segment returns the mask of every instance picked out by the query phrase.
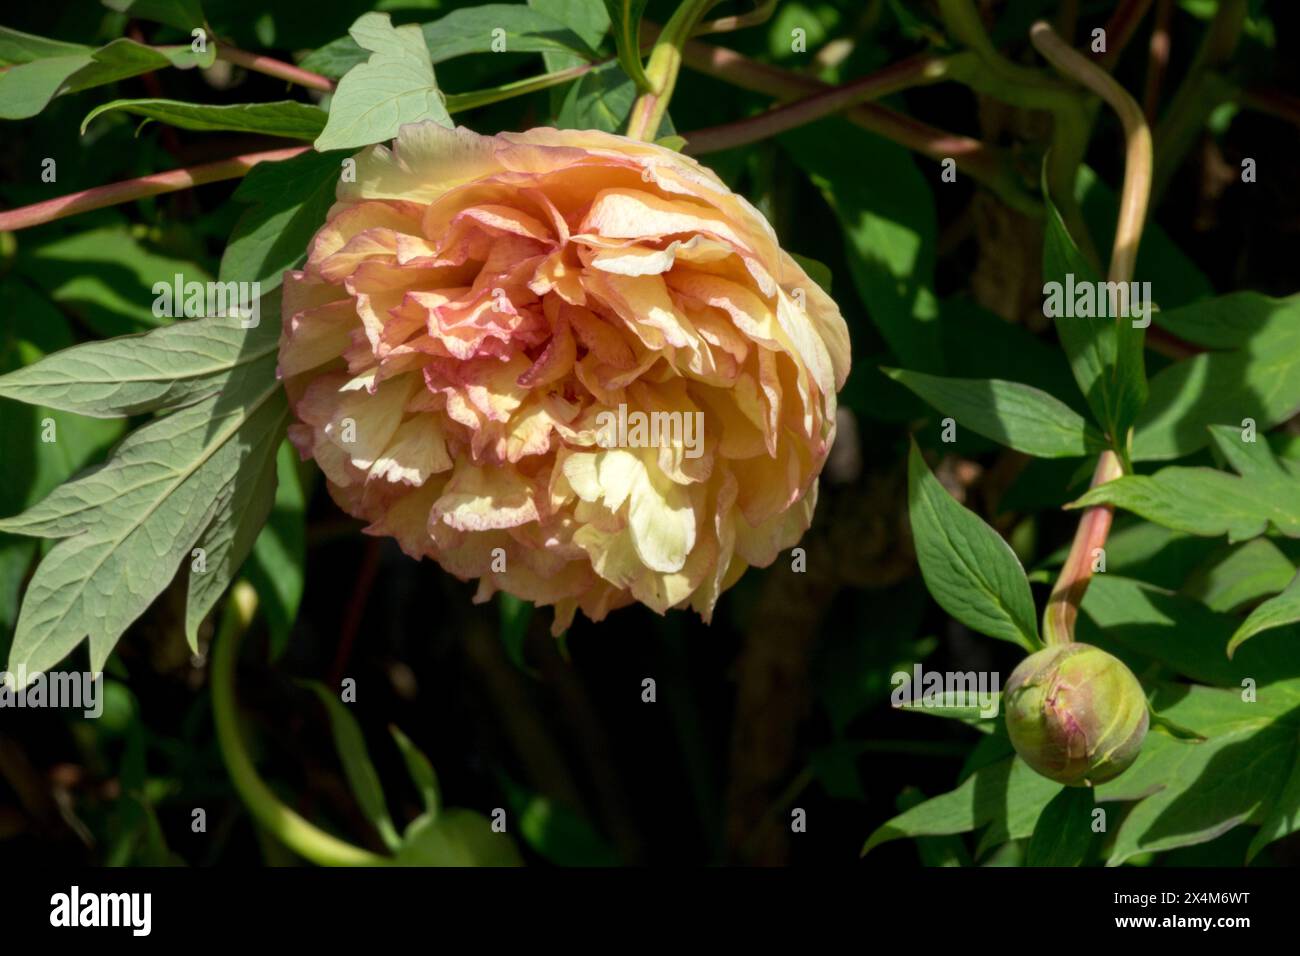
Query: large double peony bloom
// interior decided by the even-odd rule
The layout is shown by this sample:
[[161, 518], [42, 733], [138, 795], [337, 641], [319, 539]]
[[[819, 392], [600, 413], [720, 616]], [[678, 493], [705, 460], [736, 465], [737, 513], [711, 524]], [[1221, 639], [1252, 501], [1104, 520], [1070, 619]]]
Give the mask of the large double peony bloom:
[[[698, 163], [666, 148], [599, 132], [544, 129], [487, 137], [426, 123], [403, 127], [392, 147], [371, 146], [356, 157], [355, 182], [342, 181], [327, 221], [314, 238], [304, 270], [285, 276], [280, 367], [297, 419], [289, 434], [301, 454], [317, 460], [339, 505], [415, 557], [429, 556], [462, 580], [479, 579], [479, 601], [500, 590], [555, 609], [554, 632], [566, 629], [579, 608], [594, 621], [636, 600], [658, 611], [689, 605], [708, 620], [719, 597], [750, 565], [765, 566], [798, 541], [812, 519], [818, 477], [834, 436], [836, 393], [849, 372], [849, 335], [836, 305], [782, 249], [763, 215]], [[653, 445], [642, 428], [608, 428], [612, 419], [636, 422], [640, 414], [664, 425]], [[692, 448], [669, 423], [703, 425]]]

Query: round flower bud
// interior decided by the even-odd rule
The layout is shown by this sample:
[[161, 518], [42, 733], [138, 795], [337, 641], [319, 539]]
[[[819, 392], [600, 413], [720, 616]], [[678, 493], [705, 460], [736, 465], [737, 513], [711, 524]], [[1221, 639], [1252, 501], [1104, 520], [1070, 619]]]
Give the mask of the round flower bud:
[[1003, 698], [1008, 732], [1015, 750], [1036, 772], [1066, 785], [1087, 786], [1101, 783], [1120, 775], [1136, 758], [1149, 727], [1148, 704], [1139, 681], [1119, 659], [1095, 647], [1077, 642], [1048, 647], [1029, 656], [1016, 667], [1005, 686]]
[[479, 601], [499, 590], [555, 609], [554, 632], [565, 630], [579, 610], [593, 620], [636, 601], [655, 610], [690, 606], [708, 620], [720, 594], [750, 566], [766, 566], [797, 541], [810, 524], [819, 474], [835, 437], [836, 393], [849, 373], [848, 329], [833, 301], [783, 249], [763, 215], [699, 163], [670, 149], [602, 132], [543, 129], [489, 136], [425, 123], [403, 126], [395, 142], [362, 150], [309, 250], [304, 268], [285, 275], [279, 367], [296, 420], [288, 433], [302, 455], [317, 461], [339, 506], [367, 523], [366, 533], [391, 536], [411, 557], [428, 557], [462, 580], [477, 579]]

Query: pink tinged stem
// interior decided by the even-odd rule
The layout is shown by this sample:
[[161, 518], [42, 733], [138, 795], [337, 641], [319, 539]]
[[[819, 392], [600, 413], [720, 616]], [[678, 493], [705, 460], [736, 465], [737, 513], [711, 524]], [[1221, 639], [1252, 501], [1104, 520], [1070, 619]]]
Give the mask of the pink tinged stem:
[[[1078, 609], [1093, 575], [1094, 565], [1104, 548], [1113, 519], [1113, 507], [1109, 505], [1097, 505], [1086, 509], [1082, 515], [1068, 555], [1046, 606], [1043, 621], [1044, 640], [1049, 646], [1073, 641]], [[1089, 487], [1096, 487], [1121, 476], [1123, 472], [1117, 454], [1107, 450], [1100, 457]]]
[[[952, 157], [960, 169], [993, 189], [1010, 205], [1030, 215], [1041, 216], [1041, 206], [1026, 193], [1002, 151], [979, 140], [945, 131], [874, 103], [859, 103], [844, 110], [844, 118], [852, 123], [938, 161]], [[732, 50], [689, 39], [682, 47], [683, 63], [691, 69], [743, 89], [785, 100], [810, 96], [827, 91], [831, 87], [816, 78], [758, 62]]]
[[1030, 29], [1031, 40], [1040, 53], [1061, 73], [1076, 80], [1106, 101], [1119, 116], [1125, 132], [1125, 168], [1119, 215], [1108, 278], [1113, 282], [1127, 282], [1132, 279], [1140, 239], [1151, 194], [1154, 162], [1152, 136], [1142, 109], [1133, 97], [1112, 77], [1096, 64], [1066, 44], [1047, 23], [1040, 21]]
[[38, 225], [79, 213], [214, 182], [242, 177], [254, 166], [262, 162], [286, 160], [310, 150], [309, 145], [247, 154], [228, 159], [150, 175], [89, 189], [0, 213], [0, 232], [13, 231]]
[[1097, 62], [1108, 71], [1113, 69], [1121, 54], [1133, 37], [1152, 4], [1153, 0], [1123, 0], [1105, 25], [1106, 48], [1104, 52], [1096, 55]]
[[688, 154], [702, 154], [749, 144], [781, 133], [840, 111], [864, 101], [876, 99], [918, 85], [939, 81], [947, 75], [947, 63], [942, 57], [920, 56], [893, 65], [871, 75], [840, 86], [826, 88], [809, 96], [742, 120], [696, 131], [686, 135]]
[[222, 44], [218, 46], [217, 57], [254, 72], [278, 78], [307, 88], [325, 92], [332, 92], [336, 86], [335, 82], [324, 76], [263, 55], [249, 53], [239, 49]]
[[[1031, 28], [1031, 40], [1037, 49], [1059, 72], [1076, 80], [1105, 100], [1120, 117], [1125, 133], [1126, 146], [1125, 167], [1118, 221], [1108, 275], [1111, 282], [1124, 283], [1131, 281], [1152, 187], [1153, 163], [1152, 137], [1142, 109], [1128, 92], [1098, 65], [1069, 46], [1042, 20]], [[1049, 599], [1043, 620], [1044, 638], [1048, 644], [1072, 642], [1078, 610], [1092, 576], [1098, 549], [1103, 549], [1111, 526], [1114, 508], [1104, 505], [1087, 508], [1083, 513], [1069, 555]], [[1090, 487], [1096, 487], [1123, 475], [1123, 467], [1114, 450], [1101, 454]], [[1120, 443], [1126, 436], [1113, 436]], [[1127, 321], [1122, 315], [1115, 321]]]

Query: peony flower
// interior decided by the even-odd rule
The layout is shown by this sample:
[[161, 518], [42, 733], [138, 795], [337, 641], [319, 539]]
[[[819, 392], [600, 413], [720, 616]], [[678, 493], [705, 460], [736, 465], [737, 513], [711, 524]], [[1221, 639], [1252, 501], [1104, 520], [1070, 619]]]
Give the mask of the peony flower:
[[312, 240], [305, 269], [285, 275], [279, 367], [297, 419], [289, 435], [302, 455], [317, 460], [337, 504], [416, 558], [428, 556], [462, 580], [479, 579], [478, 601], [500, 590], [555, 610], [555, 634], [568, 627], [578, 609], [595, 621], [636, 600], [660, 612], [689, 605], [708, 620], [719, 597], [750, 565], [767, 566], [808, 529], [816, 498], [816, 481], [834, 437], [836, 394], [849, 372], [849, 335], [837, 307], [779, 245], [763, 215], [697, 162], [665, 148], [601, 132], [545, 129], [488, 137], [425, 123], [403, 127], [392, 147], [372, 146], [356, 156], [355, 181], [341, 181], [326, 223]]

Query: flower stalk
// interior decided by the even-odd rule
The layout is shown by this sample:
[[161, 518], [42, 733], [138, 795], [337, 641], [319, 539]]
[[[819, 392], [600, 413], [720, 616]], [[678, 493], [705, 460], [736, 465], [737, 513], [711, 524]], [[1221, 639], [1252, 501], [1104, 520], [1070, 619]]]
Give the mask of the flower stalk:
[[684, 0], [666, 24], [655, 43], [645, 69], [650, 89], [641, 93], [633, 105], [626, 132], [629, 138], [651, 141], [656, 138], [673, 93], [683, 57], [683, 47], [707, 12], [716, 4], [719, 0]]
[[[1078, 81], [1106, 101], [1121, 118], [1126, 140], [1125, 167], [1118, 220], [1108, 272], [1109, 281], [1119, 284], [1131, 281], [1152, 190], [1153, 160], [1152, 138], [1142, 108], [1114, 78], [1097, 64], [1067, 45], [1046, 22], [1039, 21], [1031, 29], [1031, 39], [1037, 49], [1061, 73]], [[1084, 510], [1071, 549], [1045, 609], [1043, 622], [1044, 640], [1050, 645], [1073, 642], [1078, 610], [1109, 534], [1114, 508], [1101, 504]], [[1095, 487], [1123, 475], [1123, 467], [1117, 452], [1109, 450], [1101, 454], [1089, 487]], [[1126, 441], [1128, 436], [1113, 436], [1116, 442]], [[1128, 321], [1122, 315], [1114, 321]]]
[[243, 743], [239, 728], [234, 686], [236, 661], [242, 639], [256, 615], [259, 600], [251, 584], [241, 580], [233, 587], [213, 643], [210, 678], [213, 713], [220, 751], [238, 793], [258, 823], [287, 847], [305, 859], [322, 866], [380, 866], [389, 864], [392, 860], [343, 841], [320, 829], [282, 803], [260, 777]]

